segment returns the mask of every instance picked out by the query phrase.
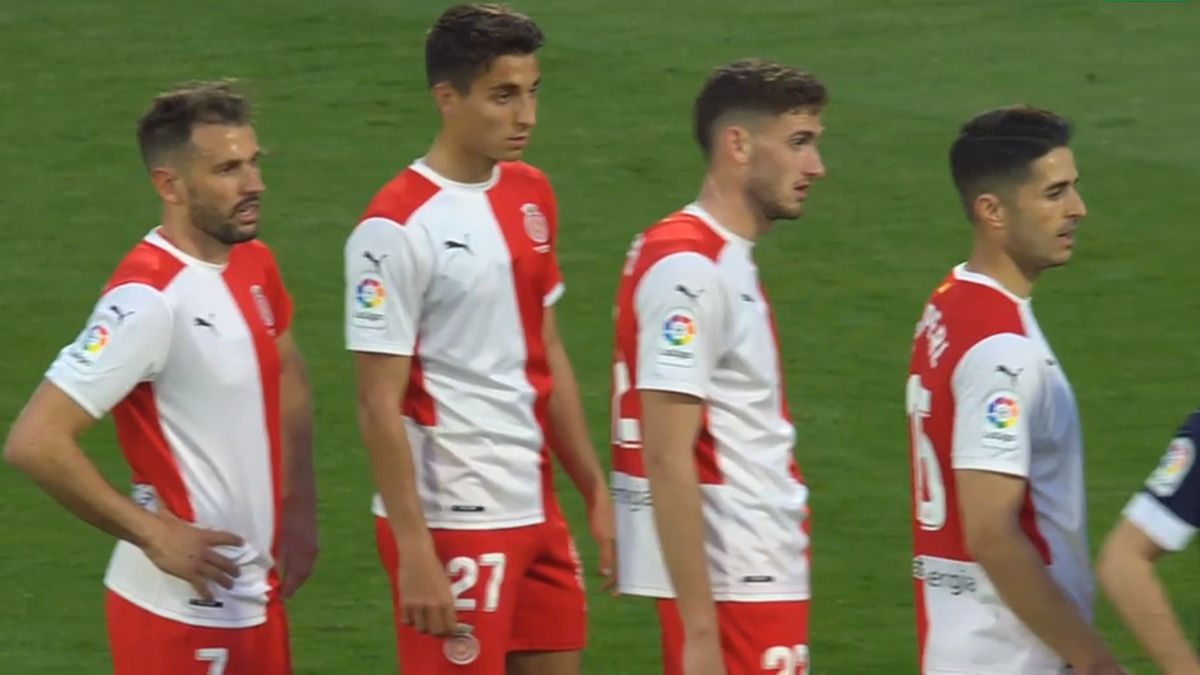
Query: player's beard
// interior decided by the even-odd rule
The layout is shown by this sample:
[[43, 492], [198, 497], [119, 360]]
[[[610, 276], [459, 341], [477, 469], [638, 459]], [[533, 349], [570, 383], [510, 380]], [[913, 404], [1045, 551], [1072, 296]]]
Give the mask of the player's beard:
[[797, 203], [790, 207], [785, 204], [783, 199], [778, 198], [777, 177], [765, 173], [761, 175], [751, 175], [747, 181], [746, 194], [753, 207], [761, 213], [770, 222], [781, 220], [794, 220], [799, 218], [802, 212], [801, 204]]
[[202, 199], [194, 192], [189, 189], [189, 218], [194, 226], [220, 243], [230, 246], [255, 239], [258, 233], [258, 225], [243, 225], [235, 221], [236, 211], [250, 200], [242, 200], [228, 213], [224, 213], [218, 208]]

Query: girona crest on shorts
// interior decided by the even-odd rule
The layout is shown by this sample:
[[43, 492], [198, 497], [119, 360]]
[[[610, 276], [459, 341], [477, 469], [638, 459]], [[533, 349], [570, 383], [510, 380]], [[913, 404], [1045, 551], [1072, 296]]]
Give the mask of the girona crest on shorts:
[[455, 665], [467, 665], [474, 662], [480, 655], [480, 644], [478, 640], [473, 634], [473, 630], [468, 626], [466, 631], [452, 635], [444, 640], [443, 651], [447, 659]]

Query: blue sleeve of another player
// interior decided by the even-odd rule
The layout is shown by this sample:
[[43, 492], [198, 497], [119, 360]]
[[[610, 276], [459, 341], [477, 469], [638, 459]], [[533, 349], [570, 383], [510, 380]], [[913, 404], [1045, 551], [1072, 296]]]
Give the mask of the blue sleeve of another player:
[[1200, 525], [1200, 470], [1196, 465], [1196, 448], [1200, 441], [1200, 410], [1192, 414], [1180, 427], [1157, 466], [1147, 480], [1143, 489], [1126, 507], [1124, 515], [1166, 550], [1180, 550], [1188, 544]]

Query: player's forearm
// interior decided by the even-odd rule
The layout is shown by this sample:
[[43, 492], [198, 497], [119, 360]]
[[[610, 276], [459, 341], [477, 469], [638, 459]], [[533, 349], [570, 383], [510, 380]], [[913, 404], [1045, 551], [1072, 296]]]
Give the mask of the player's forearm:
[[315, 509], [316, 492], [313, 450], [313, 419], [311, 391], [303, 361], [296, 358], [284, 366], [281, 376], [281, 421], [284, 469], [283, 498], [285, 504], [307, 509]]
[[1077, 668], [1109, 658], [1109, 654], [1095, 632], [1049, 574], [1041, 558], [1028, 538], [1015, 526], [992, 529], [984, 535], [971, 538], [971, 553], [984, 569], [1003, 601], [1029, 629], [1065, 660]]
[[6, 459], [29, 476], [48, 494], [75, 516], [105, 532], [141, 547], [152, 537], [159, 524], [153, 515], [113, 488], [103, 477], [72, 438], [55, 434], [50, 430], [30, 431], [22, 430], [18, 422], [5, 448]]
[[360, 429], [367, 449], [373, 477], [388, 514], [388, 521], [402, 551], [410, 545], [432, 544], [416, 485], [415, 466], [399, 406], [377, 401], [360, 401], [358, 413]]
[[559, 344], [549, 347], [547, 356], [554, 384], [548, 406], [549, 420], [552, 434], [551, 448], [576, 487], [589, 503], [595, 495], [607, 491], [603, 470], [588, 433], [580, 395], [576, 379], [564, 348]]
[[708, 560], [704, 544], [704, 526], [701, 495], [694, 455], [694, 446], [700, 424], [700, 404], [682, 404], [672, 399], [678, 395], [643, 391], [643, 457], [652, 499], [655, 522], [665, 563], [675, 592], [679, 611], [686, 632], [694, 635], [716, 632], [717, 618], [708, 569]]
[[1168, 675], [1200, 675], [1200, 659], [1189, 644], [1165, 591], [1155, 573], [1153, 563], [1131, 551], [1106, 546], [1097, 568], [1098, 577], [1106, 593], [1133, 634], [1162, 671]]

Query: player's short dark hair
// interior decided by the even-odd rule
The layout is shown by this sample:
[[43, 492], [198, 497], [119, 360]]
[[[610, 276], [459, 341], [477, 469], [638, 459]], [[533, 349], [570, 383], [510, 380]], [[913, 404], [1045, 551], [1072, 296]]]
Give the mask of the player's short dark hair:
[[464, 4], [451, 7], [442, 14], [427, 34], [425, 49], [426, 73], [429, 87], [447, 81], [461, 92], [467, 92], [475, 79], [488, 70], [497, 58], [509, 55], [523, 56], [536, 52], [544, 43], [544, 36], [540, 28], [528, 17], [501, 5], [489, 4]]
[[814, 75], [802, 70], [764, 59], [746, 58], [719, 67], [710, 74], [694, 104], [694, 130], [696, 139], [705, 157], [711, 156], [714, 128], [720, 118], [732, 113], [744, 112], [777, 115], [797, 110], [819, 111], [828, 101], [827, 89]]
[[167, 156], [189, 146], [194, 125], [200, 124], [218, 124], [236, 126], [244, 126], [251, 123], [251, 106], [248, 100], [235, 90], [232, 81], [193, 82], [180, 85], [172, 90], [157, 96], [146, 113], [140, 119], [136, 130], [142, 159], [147, 169], [152, 169]]
[[1047, 110], [1025, 105], [1015, 105], [987, 111], [976, 116], [962, 125], [949, 153], [951, 173], [963, 205], [969, 217], [973, 215], [973, 203], [982, 193], [1001, 192], [1027, 181], [1031, 173], [1031, 164], [1055, 149], [1069, 145], [1072, 131], [1070, 122], [1065, 118]]

